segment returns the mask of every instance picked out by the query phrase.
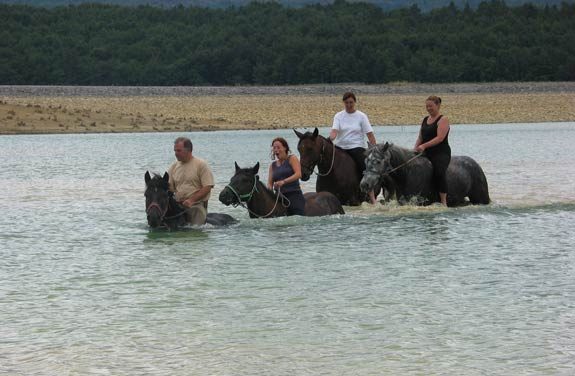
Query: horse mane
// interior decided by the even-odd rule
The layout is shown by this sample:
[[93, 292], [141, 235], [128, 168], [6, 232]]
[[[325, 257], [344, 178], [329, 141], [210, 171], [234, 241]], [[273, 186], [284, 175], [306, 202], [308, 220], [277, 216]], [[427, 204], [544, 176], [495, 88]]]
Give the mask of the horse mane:
[[163, 176], [158, 173], [152, 173], [151, 179], [150, 180], [148, 184], [148, 186], [156, 186], [160, 185], [163, 186], [163, 184], [157, 184], [159, 183], [163, 183]]
[[[389, 151], [391, 158], [391, 162], [395, 164], [399, 164], [404, 163], [415, 156], [417, 154], [414, 150], [398, 146], [392, 143], [389, 143], [387, 149]], [[385, 143], [381, 148], [382, 150], [385, 146]], [[377, 147], [381, 147], [378, 144]]]
[[[314, 132], [306, 131], [301, 138], [300, 141], [304, 139], [313, 138], [314, 138], [313, 133]], [[318, 134], [317, 137], [333, 145], [333, 141], [328, 137], [323, 136], [320, 134]]]
[[156, 187], [164, 189], [169, 193], [170, 199], [173, 199], [174, 194], [173, 192], [169, 190], [169, 186], [167, 182], [164, 181], [163, 175], [162, 175], [158, 173], [152, 173], [150, 181], [147, 185], [146, 189], [148, 189], [152, 187]]
[[162, 180], [163, 178], [163, 176], [158, 173], [154, 173], [156, 172], [152, 173], [152, 176], [151, 181]]

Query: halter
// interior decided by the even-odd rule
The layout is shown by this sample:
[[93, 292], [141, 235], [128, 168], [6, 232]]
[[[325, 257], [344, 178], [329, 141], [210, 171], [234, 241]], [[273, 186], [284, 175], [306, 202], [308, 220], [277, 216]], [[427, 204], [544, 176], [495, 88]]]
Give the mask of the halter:
[[[312, 169], [313, 173], [317, 175], [318, 176], [326, 176], [330, 174], [332, 170], [334, 165], [336, 148], [332, 143], [333, 150], [332, 155], [332, 159], [330, 167], [326, 174], [319, 172], [319, 165], [317, 173], [314, 169]], [[322, 150], [321, 150], [319, 163], [315, 163], [317, 165], [322, 162], [323, 158], [323, 154], [325, 149], [325, 140], [326, 139], [322, 138]]]
[[162, 220], [167, 212], [168, 208], [167, 206], [165, 210], [162, 210], [162, 209], [157, 202], [153, 201], [146, 209], [146, 214], [150, 215], [149, 214], [149, 211], [154, 208], [158, 209], [158, 210], [161, 214], [161, 218]]
[[146, 209], [146, 214], [149, 215], [149, 211], [154, 208], [158, 209], [161, 214], [160, 218], [161, 224], [162, 224], [166, 226], [168, 225], [164, 221], [169, 220], [177, 218], [185, 214], [187, 212], [184, 210], [179, 213], [172, 216], [167, 217], [165, 216], [169, 209], [170, 205], [169, 202], [165, 210], [163, 210], [157, 202], [153, 201]]
[[245, 201], [245, 202], [249, 202], [252, 198], [255, 192], [259, 192], [257, 189], [257, 175], [254, 175], [254, 184], [250, 192], [245, 194], [239, 194], [236, 189], [233, 188], [231, 184], [226, 185], [226, 187], [230, 189], [238, 199], [240, 203], [240, 204]]
[[[271, 211], [264, 215], [263, 216], [256, 213], [249, 209], [249, 207], [244, 204], [244, 202], [249, 203], [253, 197], [255, 192], [259, 192], [257, 189], [257, 181], [258, 183], [257, 175], [254, 176], [254, 184], [251, 191], [249, 193], [240, 195], [237, 190], [232, 187], [230, 183], [225, 187], [230, 189], [238, 199], [238, 203], [232, 205], [236, 207], [239, 205], [243, 207], [248, 210], [248, 212], [255, 216], [259, 218], [266, 218], [272, 214], [275, 210], [278, 204], [280, 196], [281, 196], [288, 202], [287, 206], [284, 205], [285, 208], [289, 207], [292, 203], [286, 197], [281, 194], [279, 189], [278, 189], [275, 203]], [[247, 196], [247, 200], [243, 200], [246, 198]]]

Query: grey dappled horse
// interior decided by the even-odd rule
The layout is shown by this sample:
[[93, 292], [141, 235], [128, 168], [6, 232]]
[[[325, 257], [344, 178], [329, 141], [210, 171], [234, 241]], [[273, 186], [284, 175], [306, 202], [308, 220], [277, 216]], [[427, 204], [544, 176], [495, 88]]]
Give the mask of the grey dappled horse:
[[[248, 211], [251, 218], [267, 218], [283, 216], [287, 216], [287, 209], [289, 202], [285, 197], [267, 188], [259, 179], [258, 173], [259, 169], [259, 161], [253, 168], [240, 168], [235, 162], [235, 173], [228, 184], [220, 193], [219, 200], [225, 205], [240, 205], [245, 206]], [[338, 199], [332, 194], [328, 192], [321, 192], [317, 193], [305, 193], [305, 216], [320, 216], [345, 213]]]
[[[162, 176], [155, 174], [151, 177], [149, 172], [145, 172], [145, 178], [146, 188], [145, 192], [146, 202], [146, 210], [148, 225], [152, 228], [157, 228], [164, 227], [170, 229], [176, 229], [186, 225], [185, 208], [176, 201], [171, 191], [169, 191], [169, 176], [167, 172]], [[227, 214], [219, 213], [207, 213], [206, 223], [216, 226], [222, 226], [238, 222], [234, 218]]]
[[[427, 205], [439, 201], [439, 195], [432, 183], [433, 168], [430, 161], [423, 155], [419, 156], [412, 150], [386, 143], [378, 144], [372, 147], [367, 151], [366, 168], [361, 184], [361, 188], [365, 193], [380, 183], [389, 192], [389, 196], [394, 197], [401, 203], [411, 202], [415, 198], [418, 204]], [[484, 172], [477, 162], [468, 156], [453, 156], [446, 173], [448, 187], [447, 198], [447, 206], [459, 206], [467, 203], [465, 197], [469, 198], [470, 204], [489, 204], [490, 200], [487, 181]]]

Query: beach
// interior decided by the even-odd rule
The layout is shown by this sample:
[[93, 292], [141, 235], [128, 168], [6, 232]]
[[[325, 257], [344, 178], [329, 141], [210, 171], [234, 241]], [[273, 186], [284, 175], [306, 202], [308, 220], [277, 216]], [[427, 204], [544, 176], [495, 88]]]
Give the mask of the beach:
[[398, 83], [383, 85], [344, 84], [328, 85], [257, 87], [101, 87], [21, 86], [0, 86], [0, 134], [94, 133], [205, 131], [251, 129], [274, 129], [330, 126], [335, 113], [342, 109], [341, 95], [350, 89], [358, 95], [358, 110], [366, 112], [374, 125], [417, 125], [425, 114], [425, 100], [430, 94], [442, 97], [442, 112], [449, 117], [451, 124], [527, 123], [575, 121], [575, 82], [524, 83], [438, 84]]

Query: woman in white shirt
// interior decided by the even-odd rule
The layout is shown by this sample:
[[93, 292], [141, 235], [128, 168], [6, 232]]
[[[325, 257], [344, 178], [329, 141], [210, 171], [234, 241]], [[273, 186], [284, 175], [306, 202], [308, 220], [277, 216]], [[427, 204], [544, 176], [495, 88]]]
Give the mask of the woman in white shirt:
[[[348, 153], [354, 160], [358, 168], [358, 177], [360, 182], [366, 167], [365, 162], [365, 153], [366, 149], [365, 136], [372, 145], [376, 145], [376, 141], [372, 127], [366, 114], [360, 111], [355, 109], [357, 100], [355, 94], [351, 92], [346, 92], [343, 96], [344, 110], [337, 113], [334, 117], [333, 124], [329, 137], [336, 145]], [[370, 201], [373, 205], [376, 203], [374, 191], [369, 192]]]

